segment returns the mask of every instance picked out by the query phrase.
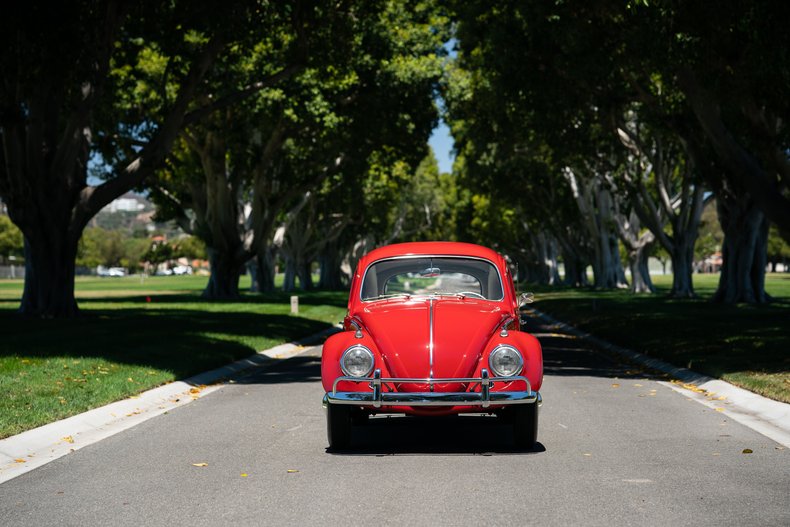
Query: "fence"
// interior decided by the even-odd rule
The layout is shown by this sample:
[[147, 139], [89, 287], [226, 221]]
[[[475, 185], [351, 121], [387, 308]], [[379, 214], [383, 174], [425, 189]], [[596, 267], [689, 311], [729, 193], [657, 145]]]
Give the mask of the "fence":
[[25, 267], [22, 265], [0, 265], [0, 279], [23, 279], [25, 276]]

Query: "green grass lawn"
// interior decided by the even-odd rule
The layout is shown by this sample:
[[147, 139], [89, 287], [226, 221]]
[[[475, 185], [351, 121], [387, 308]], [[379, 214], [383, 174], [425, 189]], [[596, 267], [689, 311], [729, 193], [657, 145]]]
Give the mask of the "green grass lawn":
[[16, 314], [22, 289], [22, 281], [0, 280], [0, 438], [5, 437], [118, 400], [168, 382], [200, 373], [281, 343], [307, 336], [338, 322], [345, 313], [347, 292], [300, 292], [300, 312], [298, 316], [290, 315], [289, 294], [254, 295], [246, 293], [239, 302], [207, 302], [199, 298], [207, 277], [180, 276], [176, 277], [77, 278], [76, 293], [83, 316], [66, 320], [42, 320], [21, 318]]
[[790, 403], [790, 274], [769, 274], [766, 279], [766, 289], [777, 301], [763, 306], [713, 304], [709, 300], [717, 286], [718, 275], [694, 275], [695, 290], [701, 298], [690, 300], [672, 300], [665, 295], [671, 287], [671, 276], [654, 277], [659, 293], [652, 295], [633, 295], [625, 291], [597, 291], [590, 289], [536, 288], [536, 308], [613, 343], [660, 358], [674, 364], [719, 378], [774, 399]]

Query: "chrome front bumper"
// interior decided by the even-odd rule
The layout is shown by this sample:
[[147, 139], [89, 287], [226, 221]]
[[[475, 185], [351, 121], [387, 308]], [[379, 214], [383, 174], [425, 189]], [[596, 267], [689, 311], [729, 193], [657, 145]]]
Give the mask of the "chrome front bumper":
[[[529, 404], [542, 404], [541, 393], [532, 391], [528, 379], [522, 376], [502, 377], [489, 377], [487, 369], [482, 369], [480, 378], [381, 378], [381, 371], [376, 369], [373, 378], [339, 377], [334, 382], [332, 392], [325, 395], [323, 401], [324, 405], [331, 404], [370, 406], [377, 408], [393, 406], [477, 406], [484, 408], [494, 405]], [[382, 387], [401, 383], [418, 384], [428, 384], [432, 390], [434, 384], [463, 383], [480, 384], [480, 391], [454, 392], [409, 392], [383, 391]], [[368, 383], [373, 392], [337, 392], [337, 385], [341, 382]], [[490, 391], [494, 383], [511, 382], [520, 381], [526, 383], [526, 391]]]

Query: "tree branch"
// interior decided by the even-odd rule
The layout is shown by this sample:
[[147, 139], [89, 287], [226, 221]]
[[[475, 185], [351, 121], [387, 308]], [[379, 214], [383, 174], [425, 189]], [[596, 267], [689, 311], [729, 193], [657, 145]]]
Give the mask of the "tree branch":
[[175, 103], [155, 135], [133, 160], [115, 177], [96, 187], [88, 186], [82, 190], [77, 208], [74, 227], [81, 230], [90, 218], [114, 199], [143, 182], [163, 161], [182, 127], [187, 107], [194, 98], [198, 86], [225, 43], [219, 38], [214, 36], [208, 43], [201, 54], [193, 64], [181, 86]]

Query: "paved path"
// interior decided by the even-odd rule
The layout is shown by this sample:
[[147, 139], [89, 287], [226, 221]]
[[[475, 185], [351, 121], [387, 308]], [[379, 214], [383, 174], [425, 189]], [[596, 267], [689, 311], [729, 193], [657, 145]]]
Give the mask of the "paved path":
[[355, 452], [327, 453], [318, 348], [274, 367], [259, 370], [210, 395], [0, 485], [0, 520], [1, 525], [286, 525], [370, 525], [499, 525], [514, 521], [550, 525], [790, 525], [790, 453], [772, 441], [648, 377], [611, 362], [578, 339], [555, 333], [555, 327], [535, 326], [545, 348], [546, 377], [538, 449], [530, 454], [512, 451], [509, 429], [491, 417], [430, 420], [397, 417], [372, 419], [368, 425], [355, 429]]

